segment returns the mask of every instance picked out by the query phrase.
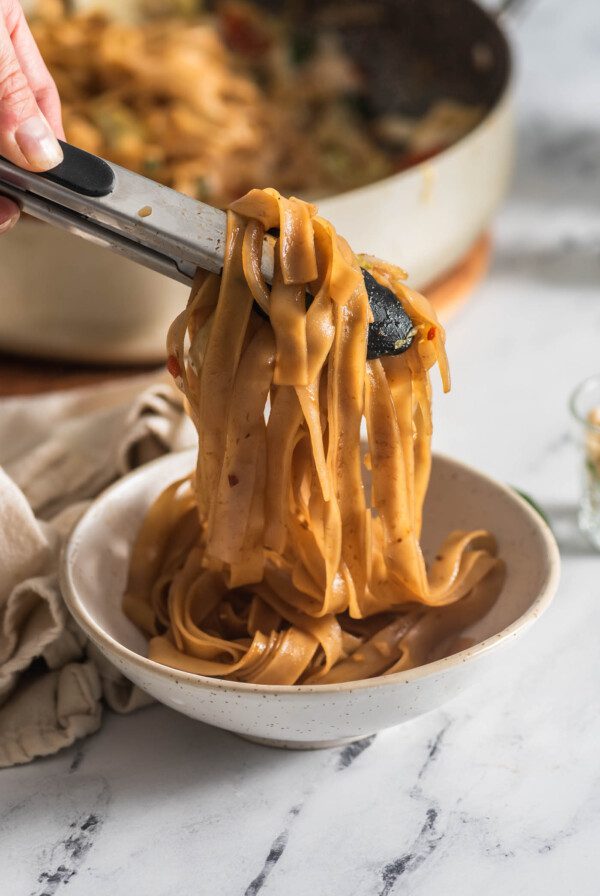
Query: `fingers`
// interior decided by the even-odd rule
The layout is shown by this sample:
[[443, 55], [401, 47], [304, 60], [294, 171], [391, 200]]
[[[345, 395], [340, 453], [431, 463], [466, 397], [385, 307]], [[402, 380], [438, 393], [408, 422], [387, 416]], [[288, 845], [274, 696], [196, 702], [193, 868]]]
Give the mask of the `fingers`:
[[36, 99], [38, 105], [57, 137], [64, 139], [64, 132], [62, 122], [60, 100], [56, 86], [46, 66], [26, 20], [18, 0], [0, 0], [0, 7], [6, 10], [4, 16], [16, 56]]
[[59, 95], [53, 80], [52, 79], [50, 85], [34, 92], [38, 105], [41, 111], [50, 125], [54, 135], [60, 139], [66, 140], [62, 122], [61, 105]]
[[2, 0], [1, 7], [3, 13], [0, 17], [0, 153], [14, 163], [30, 170], [45, 170], [54, 167], [62, 161], [63, 155], [59, 144], [47, 119], [38, 104], [34, 90], [48, 113], [56, 120], [58, 109], [52, 81], [40, 58], [19, 5], [11, 0]]
[[20, 214], [18, 206], [8, 198], [0, 196], [0, 235], [11, 229], [17, 222]]

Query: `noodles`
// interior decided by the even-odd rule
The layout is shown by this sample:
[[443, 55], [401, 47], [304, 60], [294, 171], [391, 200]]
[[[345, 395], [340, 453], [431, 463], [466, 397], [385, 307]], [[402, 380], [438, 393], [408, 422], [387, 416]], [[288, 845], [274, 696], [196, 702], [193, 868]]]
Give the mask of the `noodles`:
[[[267, 191], [252, 190], [229, 210], [225, 263], [222, 277], [200, 274], [185, 311], [174, 321], [168, 336], [169, 366], [184, 394], [199, 435], [198, 464], [194, 475], [167, 488], [147, 514], [134, 547], [124, 611], [150, 637], [149, 656], [160, 663], [199, 674], [266, 684], [335, 683], [403, 671], [452, 646], [451, 640], [490, 609], [502, 585], [502, 569], [492, 536], [485, 531], [451, 532], [428, 569], [420, 545], [422, 508], [429, 476], [431, 430], [429, 368], [438, 363], [446, 390], [449, 382], [443, 331], [426, 301], [403, 284], [403, 271], [368, 257], [361, 260], [375, 278], [393, 290], [416, 326], [412, 347], [400, 356], [366, 360], [367, 332], [370, 310], [359, 261], [314, 206]], [[270, 293], [259, 274], [263, 233], [274, 228], [278, 233], [273, 284]], [[254, 296], [270, 311], [266, 320], [253, 310]], [[366, 421], [368, 454], [361, 453], [361, 424]], [[370, 498], [362, 481], [365, 465], [371, 470]]]

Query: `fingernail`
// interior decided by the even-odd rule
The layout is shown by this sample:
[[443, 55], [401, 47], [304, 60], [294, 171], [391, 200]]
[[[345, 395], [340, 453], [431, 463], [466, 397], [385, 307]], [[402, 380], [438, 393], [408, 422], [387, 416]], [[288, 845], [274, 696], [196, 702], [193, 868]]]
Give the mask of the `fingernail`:
[[13, 202], [5, 197], [0, 196], [0, 235], [8, 231], [16, 224], [19, 219], [20, 214], [19, 209]]
[[31, 166], [37, 169], [46, 170], [57, 166], [63, 159], [63, 153], [59, 144], [48, 123], [41, 114], [28, 119], [19, 126], [15, 133], [15, 139], [21, 151]]
[[16, 214], [0, 223], [0, 235], [5, 233], [12, 229], [19, 219], [19, 213], [17, 212]]

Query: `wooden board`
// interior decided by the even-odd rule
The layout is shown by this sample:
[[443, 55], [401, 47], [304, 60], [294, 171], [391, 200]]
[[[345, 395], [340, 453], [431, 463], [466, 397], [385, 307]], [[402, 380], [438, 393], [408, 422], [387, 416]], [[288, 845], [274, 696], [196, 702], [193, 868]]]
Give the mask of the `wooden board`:
[[83, 365], [61, 361], [50, 361], [20, 356], [12, 356], [0, 353], [0, 396], [31, 395], [101, 383], [130, 376], [136, 376], [155, 369], [157, 365], [143, 366], [113, 366]]

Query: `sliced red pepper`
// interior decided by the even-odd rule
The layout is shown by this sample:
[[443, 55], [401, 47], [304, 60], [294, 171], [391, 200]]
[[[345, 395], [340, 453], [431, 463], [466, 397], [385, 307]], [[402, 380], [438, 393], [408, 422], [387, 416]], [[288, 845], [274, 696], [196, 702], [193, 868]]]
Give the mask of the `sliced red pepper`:
[[435, 338], [436, 334], [436, 328], [437, 327], [434, 326], [430, 327], [427, 333], [427, 338], [428, 340], [432, 340]]
[[401, 172], [426, 161], [432, 158], [447, 148], [447, 144], [439, 144], [429, 149], [420, 151], [408, 152], [399, 156], [395, 163], [394, 168], [396, 172]]
[[247, 8], [242, 4], [228, 4], [221, 12], [222, 31], [225, 42], [232, 50], [250, 56], [256, 56], [266, 51], [271, 46], [271, 37], [260, 27], [260, 23], [256, 20], [252, 10]]

